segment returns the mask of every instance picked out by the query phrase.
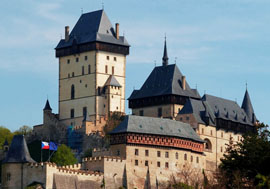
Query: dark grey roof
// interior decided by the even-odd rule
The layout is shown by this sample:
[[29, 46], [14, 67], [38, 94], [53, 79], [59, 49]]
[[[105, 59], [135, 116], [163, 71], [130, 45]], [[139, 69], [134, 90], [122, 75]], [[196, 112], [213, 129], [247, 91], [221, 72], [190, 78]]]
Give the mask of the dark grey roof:
[[203, 96], [202, 100], [207, 102], [210, 106], [211, 111], [214, 113], [216, 118], [221, 118], [223, 119], [241, 123], [245, 124], [254, 125], [248, 120], [245, 121], [245, 120], [247, 116], [244, 110], [240, 108], [240, 106], [234, 101], [229, 100], [218, 97], [212, 96], [207, 94]]
[[122, 87], [115, 77], [116, 76], [110, 75], [105, 84], [105, 86], [111, 86]]
[[244, 110], [248, 117], [251, 122], [254, 123], [257, 121], [253, 108], [250, 98], [248, 91], [249, 90], [246, 90], [244, 98], [242, 104], [241, 108]]
[[27, 145], [23, 135], [15, 135], [13, 138], [10, 148], [6, 157], [3, 163], [20, 163], [35, 162], [31, 157], [29, 153]]
[[202, 98], [201, 100], [191, 99], [188, 100], [181, 111], [180, 110], [179, 114], [193, 114], [198, 123], [201, 123], [206, 124], [205, 122], [205, 118], [209, 118], [209, 125], [216, 125], [215, 120], [216, 118], [220, 118], [222, 119], [249, 125], [253, 125], [252, 122], [247, 119], [247, 115], [245, 112], [236, 102], [218, 97], [213, 96], [205, 94]]
[[140, 116], [129, 115], [125, 117], [124, 121], [119, 124], [110, 134], [127, 133], [137, 133], [146, 134], [159, 135], [177, 137], [181, 138], [188, 139], [199, 142], [203, 142], [190, 125], [185, 123], [168, 119], [157, 118], [141, 116]]
[[108, 43], [125, 46], [130, 46], [124, 37], [125, 36], [119, 36], [119, 39], [116, 38], [116, 35], [113, 27], [104, 10], [99, 10], [97, 11], [91, 12], [83, 14], [81, 16], [72, 31], [71, 31], [69, 40], [66, 42], [64, 39], [60, 40], [59, 44], [57, 45], [56, 49], [64, 48], [72, 46], [73, 43], [80, 44], [88, 43], [93, 42], [101, 42]]
[[149, 97], [165, 95], [171, 95], [169, 94], [177, 95], [199, 99], [201, 97], [196, 89], [191, 89], [186, 81], [186, 90], [183, 90], [182, 83], [182, 74], [178, 68], [176, 64], [171, 64], [171, 65], [155, 67], [143, 85], [140, 90], [134, 90], [129, 98], [129, 100], [142, 98]]
[[195, 118], [197, 122], [203, 124], [205, 123], [202, 118], [204, 118], [200, 115], [204, 114], [205, 110], [205, 109], [201, 100], [197, 100], [191, 99], [189, 98], [186, 102], [184, 106], [179, 113], [180, 114], [192, 114]]
[[43, 110], [52, 110], [52, 108], [50, 106], [49, 100], [47, 98], [46, 104]]

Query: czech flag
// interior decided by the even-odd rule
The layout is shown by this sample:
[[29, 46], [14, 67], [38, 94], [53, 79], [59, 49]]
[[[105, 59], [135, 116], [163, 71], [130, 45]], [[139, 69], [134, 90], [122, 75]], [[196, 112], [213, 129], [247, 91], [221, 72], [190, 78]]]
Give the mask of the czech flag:
[[44, 149], [49, 149], [49, 143], [47, 142], [42, 142], [41, 144], [41, 148]]

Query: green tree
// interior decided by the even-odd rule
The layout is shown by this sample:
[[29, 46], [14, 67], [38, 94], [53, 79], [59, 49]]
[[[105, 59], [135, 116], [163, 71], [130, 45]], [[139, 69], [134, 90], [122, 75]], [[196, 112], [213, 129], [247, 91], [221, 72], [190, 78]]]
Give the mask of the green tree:
[[3, 145], [6, 139], [7, 139], [10, 145], [11, 142], [14, 134], [10, 131], [10, 130], [3, 126], [0, 126], [0, 149], [4, 148], [3, 147]]
[[22, 126], [17, 130], [14, 132], [14, 134], [19, 135], [26, 135], [32, 132], [32, 127], [25, 125]]
[[[244, 136], [242, 141], [236, 144], [231, 141], [221, 161], [222, 162], [220, 166], [221, 172], [225, 175], [226, 179], [225, 183], [227, 188], [243, 188], [248, 186], [252, 187], [258, 185], [259, 181], [258, 178], [265, 178], [263, 176], [270, 176], [270, 169], [269, 165], [270, 159], [270, 136], [268, 126], [262, 123], [257, 126], [257, 131], [254, 133], [250, 133]], [[257, 175], [263, 175], [258, 177]]]
[[77, 161], [77, 160], [69, 147], [63, 144], [59, 146], [57, 151], [56, 151], [52, 157], [51, 162], [53, 162], [57, 164], [59, 166], [71, 165], [76, 163]]

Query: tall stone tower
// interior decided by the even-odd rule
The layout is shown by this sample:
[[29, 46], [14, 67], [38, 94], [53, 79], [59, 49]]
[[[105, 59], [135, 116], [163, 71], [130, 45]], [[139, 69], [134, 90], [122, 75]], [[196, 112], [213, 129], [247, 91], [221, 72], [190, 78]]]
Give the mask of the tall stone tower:
[[90, 13], [82, 14], [72, 31], [69, 34], [69, 27], [65, 26], [65, 39], [61, 40], [55, 49], [57, 58], [59, 58], [59, 120], [66, 125], [80, 125], [83, 120], [87, 120], [96, 121], [106, 117], [112, 112], [125, 112], [125, 77], [126, 57], [129, 53], [129, 45], [124, 36], [119, 36], [119, 25], [117, 22], [114, 29], [104, 10], [99, 10]]

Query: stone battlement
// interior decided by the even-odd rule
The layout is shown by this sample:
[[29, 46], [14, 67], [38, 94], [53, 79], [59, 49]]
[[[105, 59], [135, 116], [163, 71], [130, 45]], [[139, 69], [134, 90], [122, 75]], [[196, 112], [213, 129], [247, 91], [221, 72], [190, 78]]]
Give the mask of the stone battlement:
[[55, 163], [47, 162], [42, 162], [40, 163], [28, 163], [27, 165], [30, 167], [45, 167], [43, 166], [53, 167], [57, 168], [57, 165]]
[[81, 167], [81, 164], [75, 164], [71, 165], [62, 166], [59, 168], [72, 169], [81, 169], [82, 165]]
[[59, 173], [66, 173], [70, 175], [89, 175], [100, 176], [104, 174], [100, 172], [89, 171], [83, 170], [79, 170], [64, 168], [58, 168]]
[[120, 157], [114, 156], [101, 156], [97, 157], [87, 157], [82, 159], [82, 162], [90, 162], [103, 161], [101, 160], [108, 161], [121, 162], [126, 159], [124, 159]]

